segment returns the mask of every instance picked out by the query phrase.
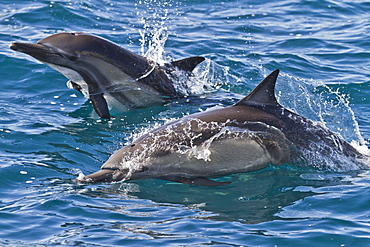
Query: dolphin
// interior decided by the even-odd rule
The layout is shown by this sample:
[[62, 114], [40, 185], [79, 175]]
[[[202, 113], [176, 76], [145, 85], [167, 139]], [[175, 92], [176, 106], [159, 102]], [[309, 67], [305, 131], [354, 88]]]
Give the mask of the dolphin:
[[159, 64], [149, 61], [143, 57], [100, 37], [78, 32], [60, 33], [52, 35], [40, 40], [36, 44], [20, 43], [12, 43], [10, 46], [11, 49], [27, 54], [48, 65], [64, 75], [69, 79], [68, 85], [73, 88], [81, 92], [90, 99], [97, 114], [102, 118], [111, 118], [110, 109], [117, 109], [120, 111], [126, 111], [133, 108], [144, 107], [164, 101], [167, 98], [175, 98], [185, 96], [177, 90], [174, 84], [174, 77], [170, 74], [176, 74], [177, 70], [185, 71], [185, 76], [190, 76], [193, 69], [206, 58], [202, 57], [192, 57], [180, 60], [161, 66]]
[[230, 182], [222, 182], [208, 179], [214, 177], [220, 177], [225, 175], [259, 170], [271, 165], [291, 164], [296, 165], [307, 165], [307, 159], [311, 158], [318, 152], [322, 155], [334, 156], [339, 155], [353, 160], [363, 157], [355, 148], [328, 129], [287, 109], [280, 105], [275, 97], [274, 89], [279, 70], [275, 70], [262, 81], [252, 92], [235, 104], [228, 107], [209, 110], [193, 114], [163, 125], [142, 136], [132, 143], [116, 151], [102, 166], [100, 170], [90, 175], [78, 177], [75, 181], [81, 183], [91, 183], [134, 180], [152, 178], [173, 181], [188, 184], [214, 186], [227, 184]]

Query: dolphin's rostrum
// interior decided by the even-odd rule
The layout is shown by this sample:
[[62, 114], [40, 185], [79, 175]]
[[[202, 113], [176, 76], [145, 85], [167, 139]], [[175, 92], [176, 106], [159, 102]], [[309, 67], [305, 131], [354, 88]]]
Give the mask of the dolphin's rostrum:
[[92, 35], [77, 32], [73, 33], [61, 33], [55, 34], [38, 41], [36, 44], [20, 43], [11, 43], [10, 48], [17, 51], [25, 53], [50, 66], [61, 73], [69, 79], [70, 86], [84, 93], [91, 101], [95, 110], [100, 117], [107, 118], [111, 116], [109, 108], [118, 109], [119, 112], [134, 108], [143, 107], [162, 102], [167, 98], [183, 97], [183, 93], [175, 89], [174, 82], [171, 78], [170, 74], [178, 69], [186, 72], [184, 76], [190, 76], [192, 70], [205, 59], [202, 57], [192, 57], [166, 64], [162, 66], [102, 38]]
[[312, 165], [310, 159], [317, 155], [340, 156], [364, 166], [359, 160], [363, 157], [357, 150], [339, 136], [322, 126], [317, 124], [282, 107], [275, 98], [274, 89], [279, 70], [276, 70], [269, 75], [247, 96], [235, 104], [226, 108], [210, 110], [187, 116], [155, 129], [139, 138], [130, 145], [124, 147], [117, 151], [104, 163], [99, 171], [84, 177], [77, 178], [75, 182], [88, 183], [122, 181], [151, 178], [169, 180], [189, 184], [213, 186], [227, 184], [229, 182], [220, 182], [208, 179], [210, 177], [218, 177], [230, 174], [259, 170], [271, 165], [281, 165], [285, 163], [296, 165]]

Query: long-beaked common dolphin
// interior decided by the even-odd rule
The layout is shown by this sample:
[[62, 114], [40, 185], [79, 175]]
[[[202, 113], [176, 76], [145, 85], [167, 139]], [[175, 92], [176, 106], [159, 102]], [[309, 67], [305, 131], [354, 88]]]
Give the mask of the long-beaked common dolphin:
[[140, 179], [153, 178], [174, 181], [189, 184], [213, 186], [225, 184], [229, 182], [220, 182], [208, 179], [207, 177], [216, 177], [236, 173], [253, 171], [262, 169], [270, 165], [281, 165], [285, 163], [301, 165], [312, 155], [316, 154], [333, 156], [340, 155], [351, 160], [355, 160], [363, 157], [358, 151], [343, 139], [326, 128], [290, 111], [279, 104], [275, 97], [274, 90], [276, 81], [279, 71], [276, 70], [269, 75], [248, 95], [234, 105], [224, 108], [210, 110], [190, 115], [164, 125], [142, 136], [132, 143], [115, 152], [102, 166], [100, 170], [92, 174], [76, 179], [75, 182], [88, 183], [135, 180]]
[[14, 50], [25, 53], [48, 65], [61, 73], [69, 79], [70, 86], [84, 93], [91, 101], [95, 110], [100, 117], [107, 118], [111, 116], [109, 108], [114, 108], [128, 110], [132, 108], [143, 107], [160, 102], [163, 102], [166, 97], [183, 97], [182, 93], [176, 89], [169, 74], [177, 69], [185, 71], [185, 75], [189, 76], [191, 71], [200, 63], [205, 59], [202, 57], [192, 57], [166, 64], [162, 66], [109, 41], [97, 36], [76, 32], [74, 33], [61, 33], [55, 34], [40, 40], [36, 44], [20, 43], [11, 43], [10, 48]]

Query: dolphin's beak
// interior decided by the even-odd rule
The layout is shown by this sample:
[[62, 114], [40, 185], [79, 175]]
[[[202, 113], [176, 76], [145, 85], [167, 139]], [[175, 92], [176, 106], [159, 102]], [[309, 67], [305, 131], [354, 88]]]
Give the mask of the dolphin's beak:
[[12, 43], [10, 46], [11, 49], [17, 51], [33, 56], [36, 54], [38, 54], [46, 52], [50, 53], [50, 49], [47, 47], [43, 45], [38, 44], [20, 43]]
[[12, 43], [10, 46], [11, 49], [20, 52], [27, 54], [42, 62], [46, 62], [53, 63], [54, 59], [54, 58], [58, 58], [62, 56], [61, 55], [50, 48], [41, 44], [18, 43]]
[[102, 169], [94, 173], [81, 178], [77, 178], [73, 181], [79, 183], [100, 183], [109, 182], [118, 181], [122, 180], [123, 177], [121, 176], [123, 175], [119, 170], [113, 169]]
[[[20, 52], [24, 53], [33, 57], [40, 61], [45, 63], [49, 63], [58, 65], [61, 58], [62, 59], [68, 61], [75, 61], [78, 55], [76, 53], [68, 51], [64, 51], [57, 48], [40, 43], [33, 44], [27, 43], [12, 43], [10, 46], [11, 49]], [[63, 66], [62, 64], [59, 65]]]

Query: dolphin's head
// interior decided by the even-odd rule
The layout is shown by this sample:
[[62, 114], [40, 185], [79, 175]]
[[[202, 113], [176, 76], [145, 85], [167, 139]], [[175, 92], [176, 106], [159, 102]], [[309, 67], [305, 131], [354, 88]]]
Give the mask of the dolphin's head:
[[46, 38], [39, 40], [36, 44], [26, 43], [12, 43], [10, 46], [11, 49], [27, 54], [33, 57], [42, 62], [50, 64], [69, 67], [68, 65], [74, 62], [79, 59], [79, 52], [86, 50], [89, 46], [93, 46], [96, 41], [94, 41], [94, 36], [86, 35], [79, 33], [59, 33], [50, 36]]
[[134, 143], [123, 147], [117, 151], [102, 165], [100, 170], [94, 173], [90, 174], [86, 176], [80, 176], [73, 181], [81, 183], [100, 183], [111, 182], [126, 181], [140, 179], [145, 178], [148, 174], [147, 175], [148, 165], [143, 163], [141, 157], [145, 152], [142, 146]]
[[[130, 65], [127, 62], [135, 63], [137, 59], [141, 59], [139, 56], [107, 40], [100, 37], [79, 32], [73, 32], [69, 33], [60, 33], [52, 35], [40, 40], [36, 44], [26, 43], [12, 43], [10, 46], [11, 49], [27, 54], [45, 63], [70, 68], [75, 68], [78, 63], [82, 61], [86, 61], [86, 57], [94, 58], [98, 58], [110, 63], [116, 63], [123, 62], [125, 66]], [[147, 69], [146, 63], [143, 69]], [[137, 62], [135, 66], [140, 66]], [[118, 66], [120, 64], [114, 64]]]

